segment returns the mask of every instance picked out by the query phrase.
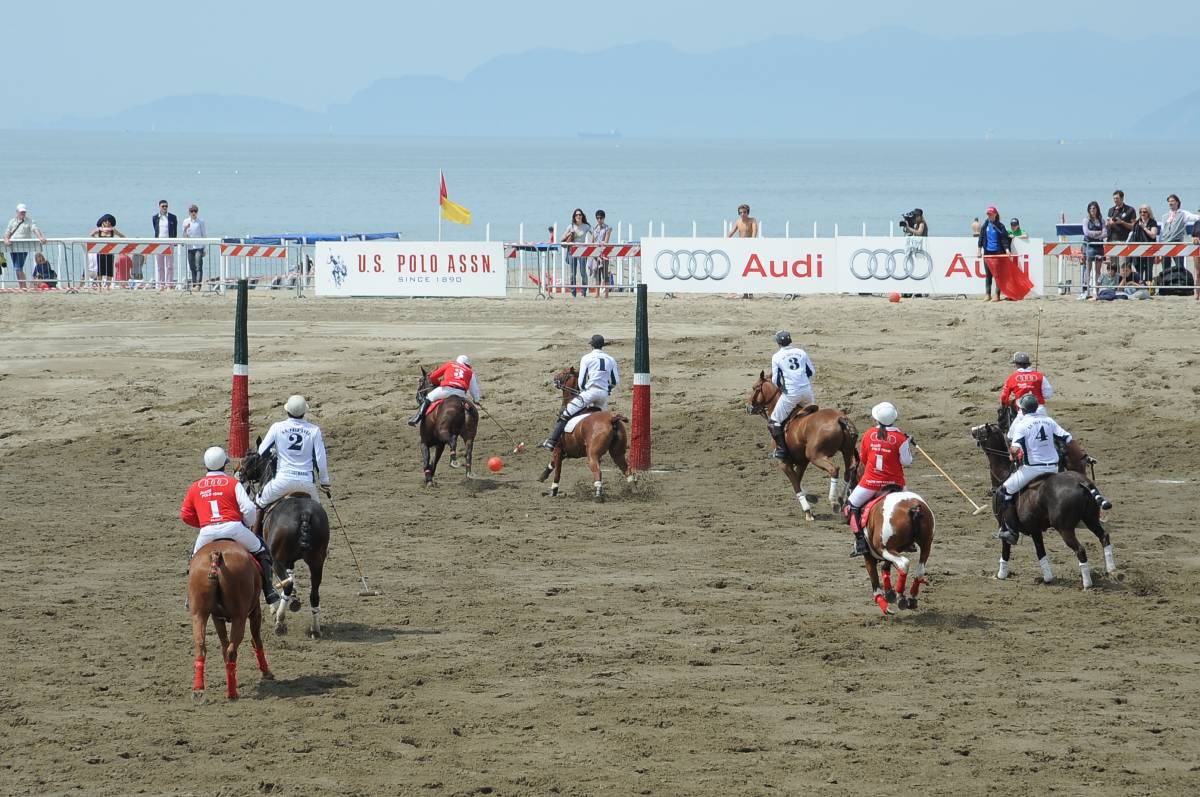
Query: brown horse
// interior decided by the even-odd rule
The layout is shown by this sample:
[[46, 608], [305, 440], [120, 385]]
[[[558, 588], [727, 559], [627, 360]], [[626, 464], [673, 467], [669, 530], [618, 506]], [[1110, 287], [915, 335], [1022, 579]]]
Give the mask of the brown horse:
[[[550, 496], [558, 496], [563, 459], [580, 458], [586, 457], [594, 479], [595, 501], [603, 501], [603, 490], [600, 461], [606, 452], [630, 483], [634, 477], [626, 458], [629, 436], [624, 417], [605, 410], [590, 410], [585, 408], [579, 415], [585, 415], [571, 431], [564, 432], [539, 480], [544, 481], [553, 470], [554, 475], [550, 490]], [[562, 391], [562, 407], [566, 406], [578, 393], [578, 370], [573, 366], [553, 374], [554, 386]]]
[[[1103, 547], [1106, 570], [1111, 575], [1116, 569], [1113, 547], [1109, 535], [1099, 519], [1100, 508], [1111, 508], [1110, 504], [1087, 477], [1072, 470], [1053, 473], [1032, 482], [1021, 491], [1017, 501], [1018, 524], [1022, 532], [1029, 534], [1032, 538], [1045, 584], [1054, 580], [1043, 538], [1044, 531], [1051, 526], [1058, 530], [1065, 544], [1077, 555], [1084, 589], [1092, 587], [1092, 578], [1086, 550], [1076, 537], [1076, 528], [1081, 523], [1093, 532]], [[1004, 509], [1000, 486], [1012, 472], [1008, 441], [995, 424], [985, 424], [971, 429], [972, 436], [987, 458], [993, 491], [993, 510], [998, 523], [1002, 522]], [[997, 579], [1007, 578], [1011, 544], [1003, 542]]]
[[[237, 653], [245, 632], [247, 618], [249, 618], [252, 643], [263, 678], [268, 680], [274, 677], [267, 664], [261, 636], [262, 613], [258, 597], [261, 589], [261, 576], [257, 564], [245, 548], [234, 540], [218, 539], [203, 546], [192, 558], [189, 564], [188, 588], [195, 654], [193, 692], [193, 702], [202, 703], [205, 698], [204, 679], [207, 622], [211, 615], [221, 645], [226, 674], [227, 698], [237, 700]], [[227, 633], [226, 622], [231, 625]]]
[[[874, 600], [884, 614], [890, 614], [889, 605], [899, 597], [898, 607], [902, 609], [917, 609], [920, 586], [925, 582], [926, 565], [933, 542], [935, 522], [933, 512], [918, 494], [895, 487], [870, 503], [864, 518], [864, 531], [871, 553], [863, 557], [865, 566], [870, 577]], [[914, 546], [918, 551], [918, 563], [910, 568], [910, 560], [903, 554]], [[895, 588], [891, 584], [891, 570], [893, 566], [899, 571]], [[912, 578], [909, 597], [905, 595], [906, 580]], [[883, 571], [881, 588], [879, 569]]]
[[[460, 436], [466, 445], [465, 457], [467, 477], [472, 476], [472, 462], [473, 446], [479, 418], [477, 410], [473, 402], [452, 394], [429, 408], [422, 420], [419, 428], [423, 464], [424, 482], [427, 487], [432, 484], [438, 463], [447, 444], [451, 451], [450, 467], [459, 467], [457, 459], [457, 441]], [[417, 393], [417, 402], [421, 403], [434, 386], [430, 383], [426, 370], [422, 367]]]
[[[295, 567], [297, 560], [306, 562], [312, 582], [309, 597], [312, 620], [310, 633], [313, 638], [320, 638], [320, 589], [330, 536], [330, 526], [327, 513], [320, 503], [305, 493], [296, 493], [282, 498], [268, 507], [262, 525], [262, 538], [270, 549], [276, 575], [280, 579], [283, 595], [275, 610], [275, 634], [286, 634], [286, 610], [297, 612], [300, 607]], [[236, 476], [244, 484], [259, 486], [270, 481], [275, 475], [275, 456], [260, 456], [257, 452], [261, 437], [237, 467]]]
[[[801, 486], [803, 476], [810, 463], [830, 476], [829, 502], [835, 511], [839, 509], [847, 493], [841, 474], [848, 474], [858, 458], [858, 433], [852, 420], [838, 409], [818, 409], [813, 405], [798, 410], [783, 424], [789, 459], [781, 461], [780, 465], [802, 507], [807, 522], [815, 519], [806, 495]], [[761, 370], [758, 379], [754, 385], [746, 408], [748, 413], [761, 415], [768, 419], [781, 394], [778, 389]], [[842, 456], [843, 470], [833, 461], [839, 452]]]

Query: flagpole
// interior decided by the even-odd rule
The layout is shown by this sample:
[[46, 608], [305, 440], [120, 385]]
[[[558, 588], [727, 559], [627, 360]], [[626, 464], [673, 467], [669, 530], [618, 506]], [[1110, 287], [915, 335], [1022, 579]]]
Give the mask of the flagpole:
[[439, 190], [438, 213], [438, 241], [442, 242], [442, 209], [441, 205], [442, 201], [441, 192], [441, 186], [444, 182], [444, 174], [439, 170]]

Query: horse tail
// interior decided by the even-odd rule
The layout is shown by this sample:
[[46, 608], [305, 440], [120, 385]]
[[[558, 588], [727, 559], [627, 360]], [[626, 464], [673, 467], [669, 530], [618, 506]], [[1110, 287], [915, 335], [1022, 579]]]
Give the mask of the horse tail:
[[307, 553], [310, 547], [310, 530], [311, 510], [307, 509], [300, 510], [298, 532], [298, 543], [302, 558]]
[[842, 445], [850, 447], [852, 455], [851, 459], [854, 465], [858, 466], [859, 455], [857, 443], [858, 437], [858, 433], [856, 427], [851, 419], [844, 415], [838, 416], [838, 424], [842, 431], [845, 439]]
[[1111, 509], [1113, 505], [1107, 498], [1100, 493], [1097, 487], [1093, 483], [1086, 481], [1080, 481], [1079, 485], [1095, 502], [1100, 509]]
[[223, 554], [220, 550], [210, 553], [210, 569], [208, 574], [208, 578], [213, 581], [218, 581], [221, 569], [224, 564]]
[[911, 532], [915, 541], [921, 535], [921, 526], [924, 515], [920, 502], [914, 501], [909, 507], [908, 513], [910, 522]]
[[623, 416], [615, 413], [612, 417], [610, 438], [607, 447], [608, 451], [614, 447], [623, 434], [624, 427], [623, 426], [627, 419]]

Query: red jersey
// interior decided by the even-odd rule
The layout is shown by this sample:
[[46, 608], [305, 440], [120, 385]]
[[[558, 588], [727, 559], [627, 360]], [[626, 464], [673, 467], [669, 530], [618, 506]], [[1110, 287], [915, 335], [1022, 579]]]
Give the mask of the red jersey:
[[908, 436], [894, 427], [887, 427], [885, 439], [880, 440], [878, 427], [874, 427], [863, 435], [860, 450], [860, 455], [863, 471], [858, 483], [865, 488], [878, 489], [890, 484], [905, 487], [904, 464], [911, 462], [911, 455], [908, 450]]
[[180, 511], [181, 520], [191, 526], [199, 528], [217, 523], [243, 521], [242, 509], [239, 504], [238, 492], [241, 487], [240, 483], [233, 477], [223, 473], [211, 473], [193, 483], [184, 499]]
[[465, 391], [469, 390], [473, 374], [471, 367], [454, 361], [450, 361], [445, 363], [430, 374], [429, 378], [431, 383], [436, 386], [459, 389]]
[[1003, 387], [1000, 397], [1000, 403], [1004, 405], [1014, 403], [1025, 394], [1030, 393], [1034, 394], [1040, 406], [1045, 404], [1045, 398], [1043, 394], [1044, 375], [1040, 372], [1033, 370], [1018, 370], [1009, 376]]

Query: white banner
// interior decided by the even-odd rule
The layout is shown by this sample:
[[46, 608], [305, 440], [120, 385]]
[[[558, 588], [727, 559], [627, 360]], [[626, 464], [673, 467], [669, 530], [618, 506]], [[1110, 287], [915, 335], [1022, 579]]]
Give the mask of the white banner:
[[316, 245], [314, 265], [316, 293], [321, 296], [431, 296], [454, 297], [503, 297], [506, 292], [506, 262], [503, 257], [503, 244], [498, 242], [404, 242], [381, 240], [360, 242], [321, 242]]
[[[642, 276], [650, 291], [684, 293], [770, 293], [793, 294], [839, 293], [915, 293], [935, 295], [984, 294], [985, 274], [975, 238], [842, 237], [797, 239], [646, 238], [642, 242]], [[1033, 295], [1042, 293], [1042, 240], [1014, 241], [1018, 263], [1034, 284]]]

